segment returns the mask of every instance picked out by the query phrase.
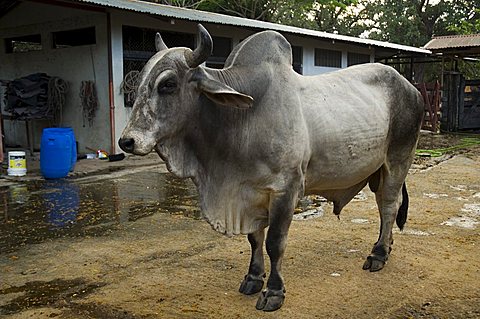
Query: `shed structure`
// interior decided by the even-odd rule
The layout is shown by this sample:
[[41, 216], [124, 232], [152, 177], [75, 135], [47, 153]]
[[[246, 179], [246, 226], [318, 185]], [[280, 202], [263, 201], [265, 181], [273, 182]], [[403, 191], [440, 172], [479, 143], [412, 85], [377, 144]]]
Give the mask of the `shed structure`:
[[423, 48], [430, 50], [434, 54], [471, 58], [472, 57], [480, 56], [480, 34], [472, 34], [470, 35], [463, 35], [441, 36], [435, 37], [430, 40]]
[[[480, 34], [465, 35], [441, 36], [432, 38], [424, 47], [432, 52], [434, 56], [439, 57], [442, 62], [442, 85], [443, 91], [441, 121], [441, 129], [445, 131], [474, 130], [480, 129], [480, 78], [474, 79], [467, 79], [458, 69], [459, 60], [470, 65], [474, 68], [480, 68]], [[447, 62], [451, 65], [450, 69], [444, 68]]]
[[[253, 33], [265, 30], [274, 30], [283, 34], [292, 43], [293, 55], [293, 67], [299, 74], [314, 75], [348, 67], [355, 64], [373, 62], [400, 56], [411, 57], [423, 57], [430, 54], [430, 50], [384, 42], [316, 31], [230, 16], [134, 0], [0, 0], [0, 80], [11, 81], [31, 74], [44, 73], [64, 80], [68, 85], [64, 106], [53, 124], [51, 120], [4, 121], [4, 141], [9, 146], [39, 148], [42, 128], [53, 125], [73, 127], [80, 153], [89, 152], [87, 148], [102, 149], [115, 153], [119, 150], [116, 142], [130, 115], [133, 98], [130, 85], [136, 73], [154, 53], [154, 33], [160, 31], [168, 46], [184, 46], [194, 48], [198, 23], [202, 23], [211, 33], [214, 43], [214, 54], [205, 62], [208, 67], [220, 68], [234, 46]], [[96, 109], [86, 109], [81, 97], [92, 97], [96, 91]], [[2, 114], [5, 114], [5, 102], [1, 101]], [[0, 95], [6, 90], [0, 89]]]

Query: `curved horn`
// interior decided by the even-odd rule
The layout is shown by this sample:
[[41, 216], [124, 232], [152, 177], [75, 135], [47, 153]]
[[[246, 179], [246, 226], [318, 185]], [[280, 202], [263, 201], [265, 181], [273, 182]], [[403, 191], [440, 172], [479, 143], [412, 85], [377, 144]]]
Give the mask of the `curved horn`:
[[160, 33], [157, 32], [155, 38], [155, 45], [157, 52], [168, 49], [168, 48], [165, 44], [160, 34]]
[[213, 47], [213, 43], [210, 35], [206, 29], [200, 24], [198, 24], [198, 46], [193, 52], [189, 50], [185, 52], [185, 56], [187, 64], [190, 68], [194, 68], [198, 66], [202, 63], [206, 61], [208, 57], [212, 54]]

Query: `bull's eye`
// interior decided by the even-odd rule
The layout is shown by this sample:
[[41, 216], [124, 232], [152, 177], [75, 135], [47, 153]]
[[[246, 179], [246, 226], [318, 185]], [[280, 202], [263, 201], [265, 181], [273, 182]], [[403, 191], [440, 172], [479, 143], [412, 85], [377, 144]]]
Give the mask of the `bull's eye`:
[[171, 79], [159, 84], [158, 89], [158, 93], [161, 94], [165, 94], [172, 93], [176, 90], [177, 86], [177, 84], [175, 80]]

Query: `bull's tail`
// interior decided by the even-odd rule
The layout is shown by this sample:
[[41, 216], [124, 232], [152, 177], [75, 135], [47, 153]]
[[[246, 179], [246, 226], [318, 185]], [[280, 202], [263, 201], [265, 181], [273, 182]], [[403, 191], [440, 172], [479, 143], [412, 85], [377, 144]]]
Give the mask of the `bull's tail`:
[[409, 199], [407, 190], [405, 182], [403, 183], [402, 192], [402, 202], [400, 207], [399, 208], [396, 219], [397, 226], [402, 230], [406, 222], [407, 218], [409, 202]]

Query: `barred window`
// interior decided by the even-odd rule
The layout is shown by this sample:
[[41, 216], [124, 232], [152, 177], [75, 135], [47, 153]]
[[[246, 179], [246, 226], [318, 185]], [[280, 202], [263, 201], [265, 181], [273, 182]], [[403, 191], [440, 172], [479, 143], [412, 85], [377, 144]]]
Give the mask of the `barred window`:
[[220, 69], [223, 68], [224, 64], [232, 49], [232, 39], [224, 37], [212, 37], [213, 45], [213, 51], [211, 56], [207, 59], [206, 64], [207, 67], [216, 68]]
[[316, 48], [315, 51], [315, 66], [332, 67], [337, 68], [341, 68], [342, 56], [342, 51], [324, 49], [320, 49]]
[[292, 53], [293, 63], [292, 63], [294, 71], [300, 74], [303, 74], [303, 47], [299, 46], [292, 46]]
[[36, 34], [32, 35], [29, 35], [11, 38], [5, 38], [5, 45], [6, 53], [17, 53], [22, 52], [37, 51], [42, 50], [41, 38], [41, 34]]
[[[155, 36], [158, 31], [153, 29], [128, 26], [122, 26], [123, 38], [123, 45], [124, 55], [131, 56], [139, 56], [142, 60], [147, 60], [156, 52], [155, 45]], [[194, 50], [194, 35], [185, 33], [161, 31], [159, 31], [165, 44], [169, 47], [187, 47]]]
[[159, 31], [165, 44], [169, 47], [187, 47], [194, 50], [195, 35], [185, 33], [164, 31], [147, 28], [142, 28], [124, 25], [122, 28], [123, 38], [123, 53], [124, 79], [122, 86], [124, 93], [124, 107], [132, 107], [135, 100], [136, 85], [138, 85], [138, 74], [142, 69], [148, 60], [156, 53], [155, 42], [155, 34]]
[[96, 36], [95, 27], [89, 27], [85, 28], [55, 32], [52, 33], [53, 39], [53, 48], [57, 49], [58, 48], [64, 48], [77, 46], [88, 45], [92, 45], [96, 44]]
[[358, 53], [348, 52], [348, 56], [347, 58], [348, 62], [348, 66], [356, 65], [357, 64], [369, 63], [370, 61], [370, 55], [366, 54], [362, 54]]

